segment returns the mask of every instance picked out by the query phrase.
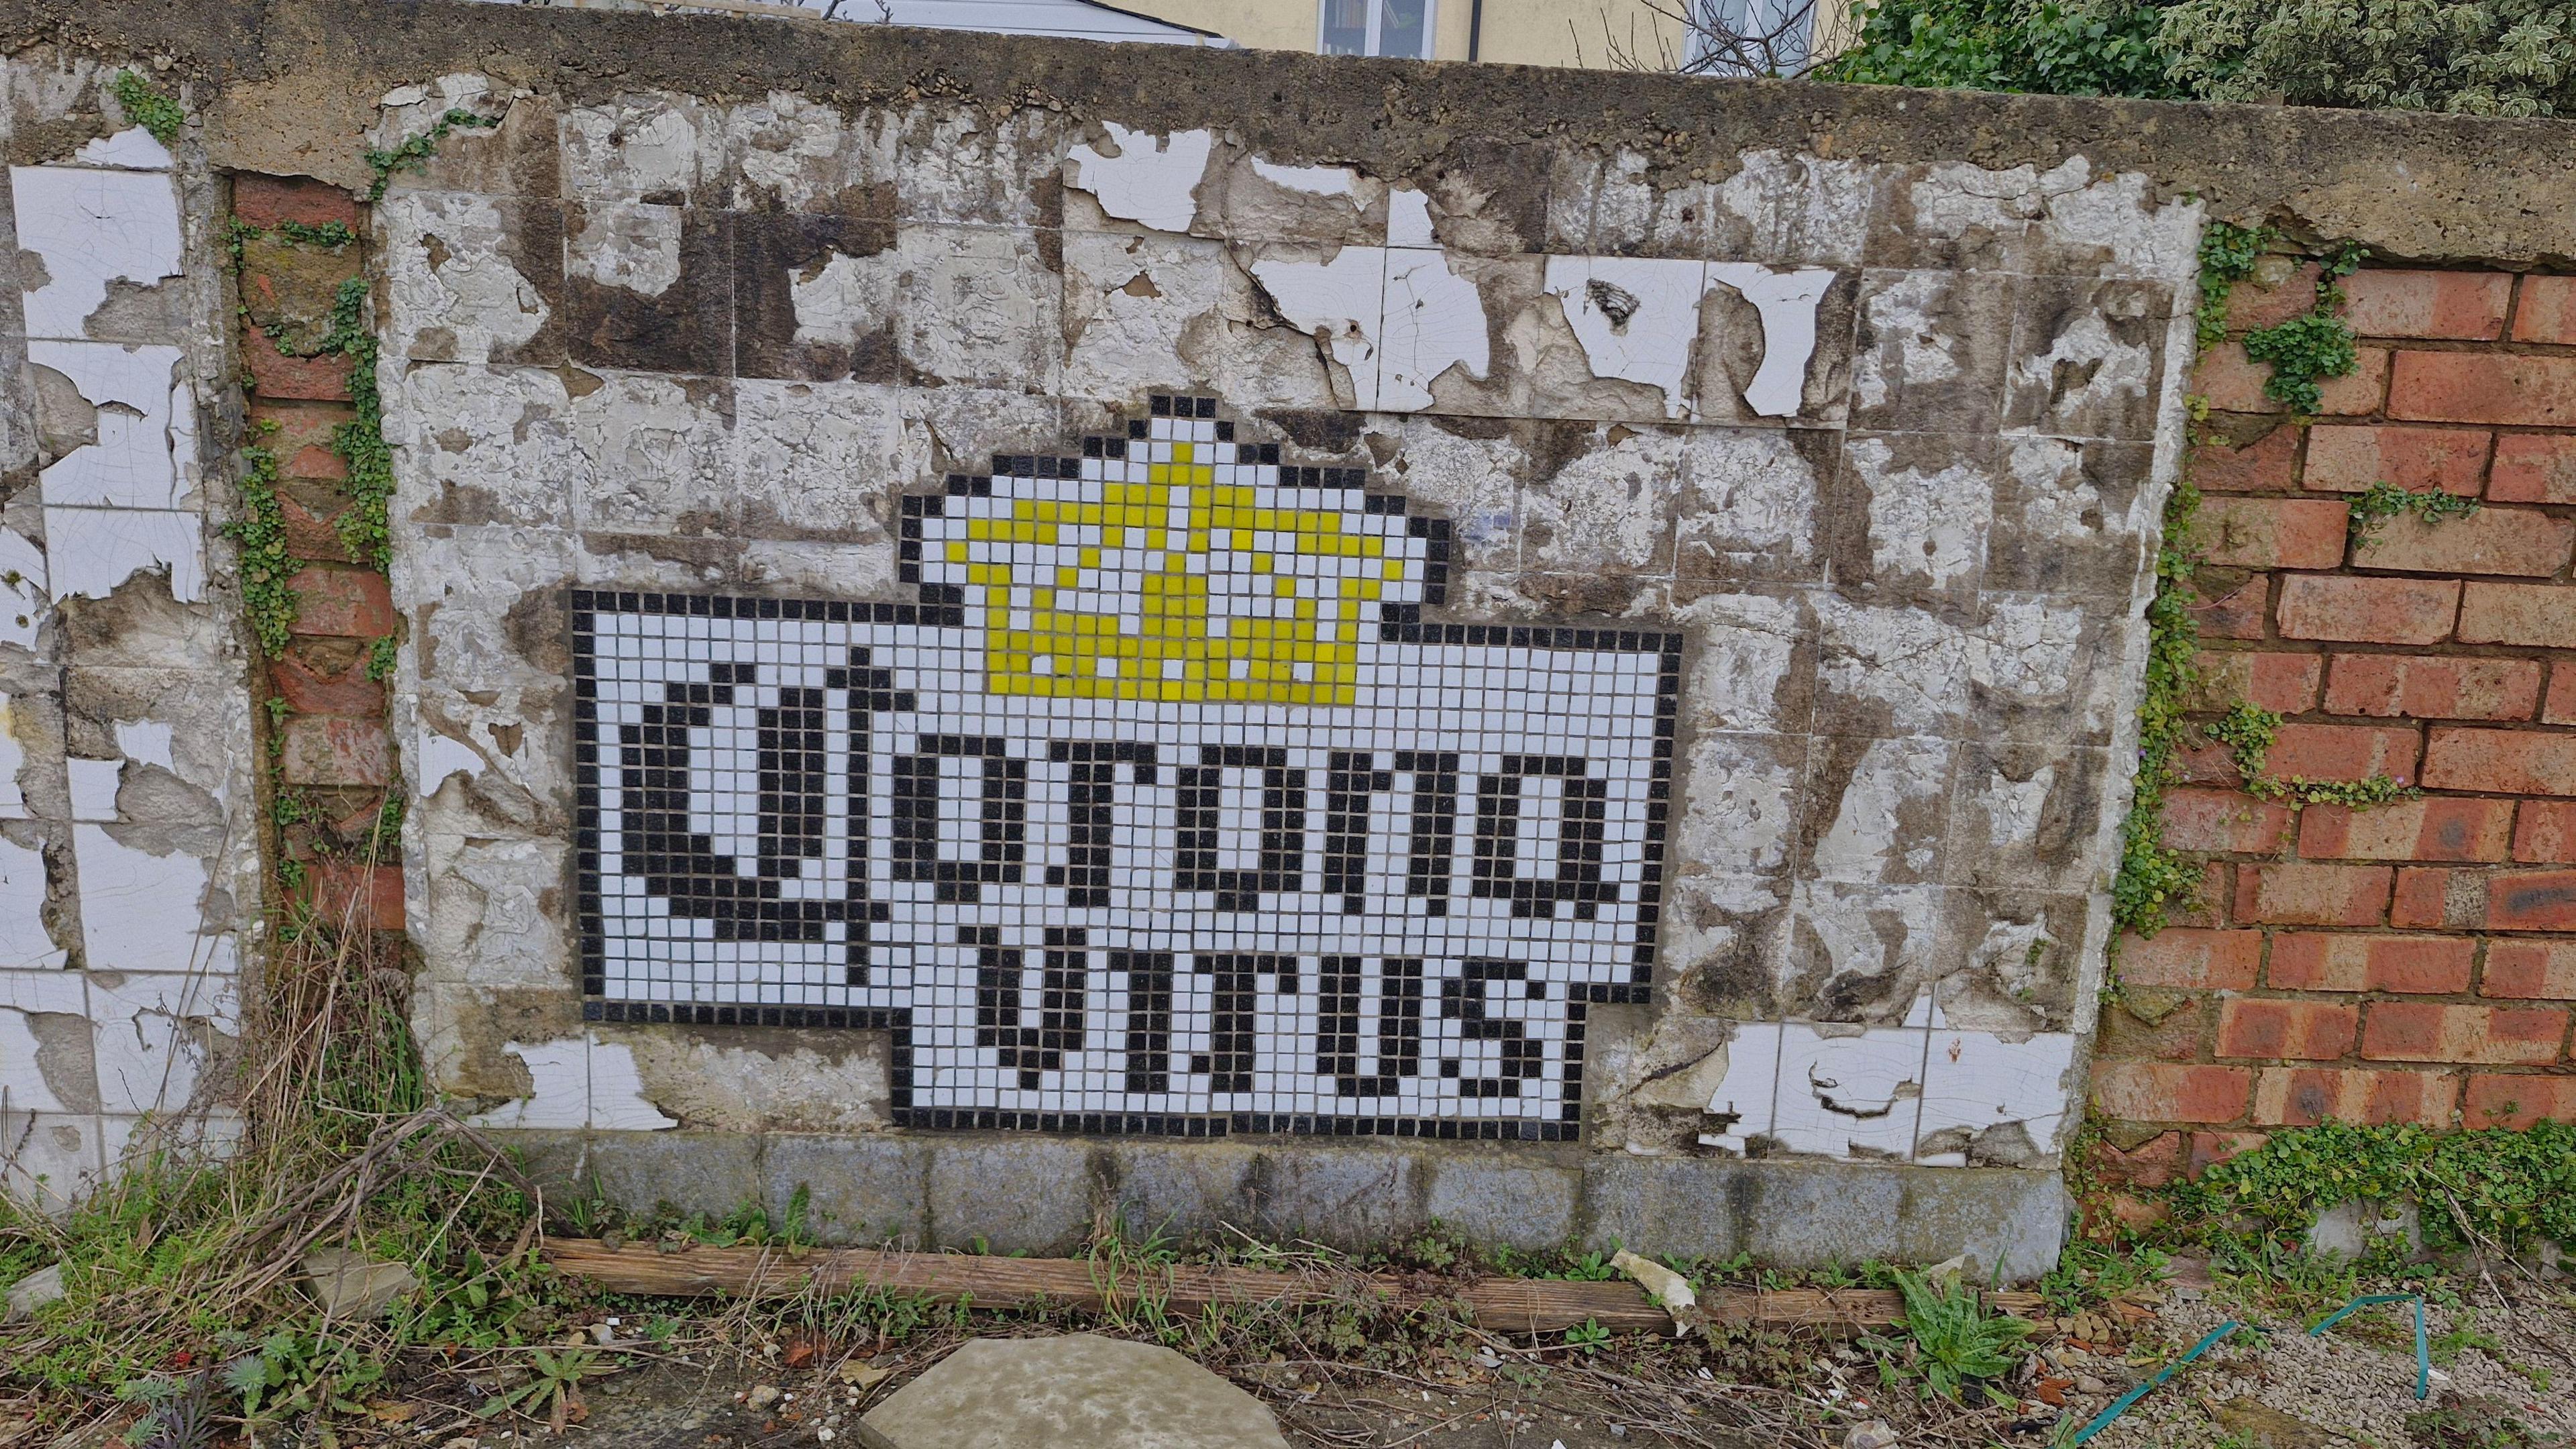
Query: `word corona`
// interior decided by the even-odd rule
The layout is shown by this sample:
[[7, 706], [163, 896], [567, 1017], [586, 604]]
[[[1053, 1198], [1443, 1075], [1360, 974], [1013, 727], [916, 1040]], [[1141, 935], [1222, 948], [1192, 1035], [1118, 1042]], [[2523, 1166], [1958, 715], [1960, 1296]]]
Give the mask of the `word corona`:
[[1079, 457], [1016, 456], [903, 503], [902, 575], [919, 600], [900, 604], [606, 592], [573, 595], [579, 779], [577, 861], [587, 1010], [594, 1020], [890, 1030], [894, 1117], [901, 1125], [1197, 1135], [1270, 1132], [1554, 1139], [1577, 1134], [1587, 1008], [1645, 999], [1657, 922], [1679, 676], [1678, 639], [1660, 632], [1427, 623], [1447, 584], [1448, 532], [1350, 470], [1282, 465], [1275, 445], [1239, 444], [1209, 398], [1162, 398], [1121, 437], [1085, 439]]

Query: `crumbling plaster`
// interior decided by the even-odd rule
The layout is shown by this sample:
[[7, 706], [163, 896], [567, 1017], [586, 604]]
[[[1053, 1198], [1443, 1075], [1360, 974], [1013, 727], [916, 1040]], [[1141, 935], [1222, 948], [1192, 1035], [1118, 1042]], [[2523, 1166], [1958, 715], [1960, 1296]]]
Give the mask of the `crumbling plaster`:
[[10, 167], [0, 261], [0, 326], [11, 361], [0, 435], [0, 739], [0, 1179], [32, 1200], [55, 1206], [116, 1161], [147, 1123], [159, 1134], [225, 1131], [229, 1044], [240, 1016], [237, 983], [260, 907], [250, 706], [223, 525], [230, 515], [220, 453], [234, 399], [218, 320], [224, 315], [216, 184], [197, 145], [167, 147], [123, 118], [107, 92], [113, 69], [82, 57], [40, 52], [0, 63], [0, 146]]

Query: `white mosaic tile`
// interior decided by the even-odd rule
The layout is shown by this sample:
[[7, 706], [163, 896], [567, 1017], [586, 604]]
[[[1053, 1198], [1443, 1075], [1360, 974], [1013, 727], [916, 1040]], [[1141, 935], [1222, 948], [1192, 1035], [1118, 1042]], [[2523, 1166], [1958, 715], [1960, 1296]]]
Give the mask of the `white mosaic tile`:
[[[903, 504], [903, 574], [920, 603], [834, 603], [660, 594], [575, 594], [579, 848], [585, 988], [595, 1020], [893, 1027], [896, 1120], [912, 1124], [1211, 1134], [1232, 1130], [1549, 1138], [1575, 1135], [1588, 1007], [1644, 999], [1656, 916], [1679, 674], [1678, 640], [1658, 633], [1420, 623], [1448, 583], [1449, 528], [1367, 488], [1360, 470], [1281, 465], [1275, 446], [1239, 442], [1208, 399], [1156, 399], [1154, 416], [1067, 457], [1016, 456]], [[602, 1112], [596, 1048], [584, 1118]]]

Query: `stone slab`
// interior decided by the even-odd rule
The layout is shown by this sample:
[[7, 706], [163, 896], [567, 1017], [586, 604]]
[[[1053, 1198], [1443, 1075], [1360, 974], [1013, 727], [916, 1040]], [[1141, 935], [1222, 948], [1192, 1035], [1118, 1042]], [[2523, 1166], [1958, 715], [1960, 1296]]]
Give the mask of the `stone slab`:
[[1270, 1411], [1250, 1395], [1170, 1349], [1084, 1334], [1044, 1339], [980, 1339], [962, 1346], [861, 1420], [857, 1436], [868, 1449], [1287, 1449]]

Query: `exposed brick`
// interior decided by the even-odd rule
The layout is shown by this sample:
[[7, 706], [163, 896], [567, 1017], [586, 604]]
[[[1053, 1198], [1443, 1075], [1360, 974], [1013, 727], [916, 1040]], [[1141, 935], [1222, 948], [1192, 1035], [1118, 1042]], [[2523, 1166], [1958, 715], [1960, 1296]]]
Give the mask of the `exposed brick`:
[[356, 232], [364, 229], [364, 215], [361, 204], [340, 188], [309, 177], [279, 177], [242, 173], [233, 176], [232, 210], [235, 217], [246, 225], [266, 230], [288, 220], [319, 227], [336, 221]]
[[2525, 795], [2576, 796], [2576, 735], [2553, 731], [2433, 727], [2426, 752], [2422, 783], [2428, 788]]
[[2286, 724], [2277, 728], [2266, 762], [2266, 772], [2276, 778], [2299, 778], [2311, 780], [2356, 780], [2382, 773], [2403, 780], [2414, 776], [2420, 739], [2414, 727], [2304, 724]]
[[2403, 928], [2454, 926], [2473, 927], [2483, 918], [2485, 907], [2482, 891], [2484, 876], [2479, 872], [2420, 867], [2399, 868], [2392, 895], [2389, 923], [2392, 927]]
[[2533, 1064], [2557, 1060], [2569, 1017], [2565, 1009], [2455, 1005], [2404, 1001], [2378, 1001], [2368, 1004], [2362, 1036], [2361, 1056], [2369, 1060], [2422, 1061], [2473, 1064]]
[[264, 333], [254, 328], [243, 328], [239, 333], [243, 357], [259, 397], [314, 400], [346, 400], [349, 363], [345, 356], [327, 355], [305, 358], [284, 356]]
[[2349, 509], [2336, 500], [2235, 498], [2212, 497], [2204, 504], [2197, 525], [2208, 563], [2221, 566], [2327, 569], [2341, 564]]
[[2422, 644], [2440, 641], [2450, 634], [2462, 587], [2457, 581], [2335, 576], [2300, 574], [2285, 577], [2278, 612], [2281, 631], [2286, 637], [2335, 641]]
[[2228, 590], [2204, 585], [2205, 602], [2195, 604], [2191, 610], [2199, 633], [2203, 638], [2263, 639], [2269, 612], [2270, 574], [2256, 573]]
[[2301, 814], [2299, 841], [2300, 856], [2311, 859], [2410, 860], [2473, 862], [2502, 861], [2509, 854], [2514, 810], [2513, 801], [2431, 796], [2360, 809], [2336, 805], [2310, 805]]
[[2576, 931], [2576, 871], [2500, 872], [2489, 881], [2483, 923], [2492, 930]]
[[2131, 994], [2138, 1000], [2124, 999], [2119, 1008], [2103, 1011], [2094, 1049], [2097, 1059], [2192, 1061], [2202, 1058], [2201, 1043], [2205, 1019], [2216, 1010], [2208, 998], [2195, 997], [2177, 1002], [2168, 999], [2157, 1004], [2164, 1012], [2153, 1020], [2138, 1014], [2146, 999], [2158, 994], [2142, 987]]
[[2332, 1121], [2373, 1125], [2412, 1123], [2438, 1127], [2449, 1126], [2460, 1091], [2459, 1077], [2449, 1073], [2389, 1070], [2311, 1068], [2268, 1068], [2259, 1075], [2255, 1091], [2253, 1121], [2269, 1126], [2308, 1127]]
[[2514, 279], [2511, 273], [2425, 270], [2363, 270], [2347, 278], [2343, 284], [2347, 299], [2345, 319], [2358, 335], [2369, 337], [2493, 340], [2502, 337]]
[[2515, 313], [2512, 336], [2519, 341], [2576, 345], [2576, 276], [2525, 275], [2520, 281], [2521, 294]]
[[394, 774], [391, 751], [382, 722], [331, 717], [297, 717], [286, 720], [280, 735], [280, 769], [287, 783], [300, 785], [382, 787], [391, 783]]
[[2563, 657], [2553, 668], [2549, 688], [2542, 707], [2541, 717], [2544, 722], [2554, 724], [2576, 724], [2576, 661]]
[[2452, 574], [2491, 574], [2545, 577], [2557, 574], [2567, 563], [2576, 540], [2576, 522], [2530, 510], [2487, 507], [2465, 517], [2430, 523], [2410, 513], [2386, 519], [2374, 534], [2356, 543], [2353, 562], [2357, 567]]
[[2313, 310], [2321, 268], [2313, 262], [2297, 262], [2286, 256], [2266, 256], [2258, 260], [2254, 274], [2230, 288], [2226, 325], [2228, 330], [2238, 332], [2272, 327]]
[[2530, 645], [2564, 649], [2576, 647], [2576, 586], [2468, 582], [2460, 614], [2461, 642]]
[[345, 403], [309, 402], [275, 399], [255, 399], [249, 409], [252, 422], [263, 430], [254, 440], [280, 458], [281, 476], [331, 482], [343, 481], [346, 476], [346, 463], [329, 449], [335, 427], [354, 418], [354, 410]]
[[2286, 933], [2274, 938], [2266, 982], [2275, 989], [2349, 992], [2380, 991], [2419, 994], [2450, 994], [2465, 991], [2470, 981], [2475, 941], [2461, 937], [2302, 933]]
[[2490, 943], [2479, 995], [2498, 998], [2576, 1000], [2576, 941], [2497, 940]]
[[2154, 1136], [2124, 1152], [2105, 1139], [2094, 1142], [2092, 1162], [2096, 1178], [2107, 1185], [2151, 1189], [2165, 1186], [2181, 1177], [2185, 1169], [2186, 1138], [2180, 1131], [2168, 1131]]
[[288, 581], [297, 595], [297, 615], [292, 626], [294, 633], [371, 639], [391, 634], [397, 623], [386, 576], [371, 570], [313, 565], [301, 570]]
[[367, 866], [348, 861], [319, 860], [308, 863], [306, 897], [318, 920], [333, 927], [401, 931], [405, 925], [403, 874], [399, 866]]
[[2286, 846], [2292, 813], [2282, 805], [2256, 800], [2237, 790], [2177, 789], [2167, 793], [2164, 823], [2164, 842], [2173, 849], [2218, 853], [2277, 854]]
[[2238, 699], [2284, 715], [2303, 713], [2315, 707], [2325, 663], [2323, 655], [2248, 651], [2202, 651], [2194, 657], [2200, 687], [2194, 708], [2222, 712]]
[[2237, 998], [2224, 1002], [2219, 1023], [2215, 1055], [2228, 1058], [2335, 1060], [2349, 1052], [2357, 1032], [2359, 1013], [2355, 1006], [2308, 1000]]
[[363, 656], [336, 673], [325, 673], [290, 653], [270, 662], [270, 688], [294, 713], [359, 718], [381, 718], [385, 712], [385, 685], [366, 678]]
[[2519, 805], [2511, 858], [2523, 863], [2576, 863], [2576, 803], [2540, 800], [2525, 800]]
[[[2286, 412], [2286, 405], [2267, 396], [2263, 390], [2272, 367], [2247, 359], [2237, 341], [2232, 339], [2204, 353], [2194, 377], [2194, 390], [2204, 396], [2213, 411], [2257, 413]], [[2353, 374], [2320, 382], [2319, 416], [2363, 415], [2378, 411], [2385, 396], [2391, 357], [2385, 348], [2362, 347]]]
[[2461, 1120], [2464, 1127], [2524, 1130], [2543, 1120], [2576, 1122], [2576, 1077], [2529, 1075], [2472, 1074]]
[[[2431, 719], [2523, 720], [2531, 717], [2540, 695], [2541, 669], [2535, 661], [2431, 656], [2335, 654], [2324, 693], [2327, 713]], [[2293, 712], [2276, 705], [2262, 705], [2286, 713]]]
[[2388, 867], [2305, 864], [2246, 865], [2238, 869], [2233, 919], [2241, 923], [2361, 926], [2378, 924], [2390, 897], [2393, 873]]
[[2169, 927], [2151, 938], [2123, 937], [2119, 952], [2119, 974], [2123, 985], [2200, 990], [2246, 990], [2255, 984], [2262, 947], [2262, 932], [2246, 930], [2222, 930]]
[[2173, 767], [2178, 779], [2195, 784], [2223, 786], [2234, 792], [2244, 783], [2229, 747], [2214, 741], [2186, 745], [2174, 755]]
[[2214, 441], [2197, 446], [2191, 458], [2191, 477], [2197, 486], [2212, 493], [2287, 492], [2296, 488], [2299, 480], [2299, 444], [2302, 427], [2284, 424], [2241, 446], [2231, 447]]
[[2269, 1133], [2249, 1131], [2202, 1131], [2191, 1132], [2188, 1167], [2189, 1174], [2196, 1177], [2208, 1167], [2259, 1149], [2268, 1141]]
[[2092, 1076], [2092, 1097], [2097, 1108], [2110, 1117], [2143, 1122], [2221, 1123], [2236, 1120], [2244, 1113], [2250, 1095], [2251, 1071], [2240, 1067], [2133, 1062], [2113, 1062], [2100, 1065]]
[[2576, 425], [2576, 357], [2517, 356], [2477, 352], [2404, 352], [2397, 354], [2387, 408], [2392, 417], [2420, 420], [2558, 427]]
[[318, 515], [303, 499], [282, 488], [277, 495], [288, 555], [301, 560], [345, 563], [354, 561], [336, 527], [336, 513], [329, 516]]
[[2477, 495], [2485, 473], [2491, 434], [2484, 430], [2407, 426], [2320, 426], [2311, 431], [2302, 481], [2311, 490], [2360, 493], [2383, 481], [2412, 490], [2431, 488], [2462, 495]]
[[2505, 434], [2499, 439], [2488, 485], [2487, 497], [2495, 502], [2557, 504], [2576, 503], [2576, 436], [2540, 434]]

